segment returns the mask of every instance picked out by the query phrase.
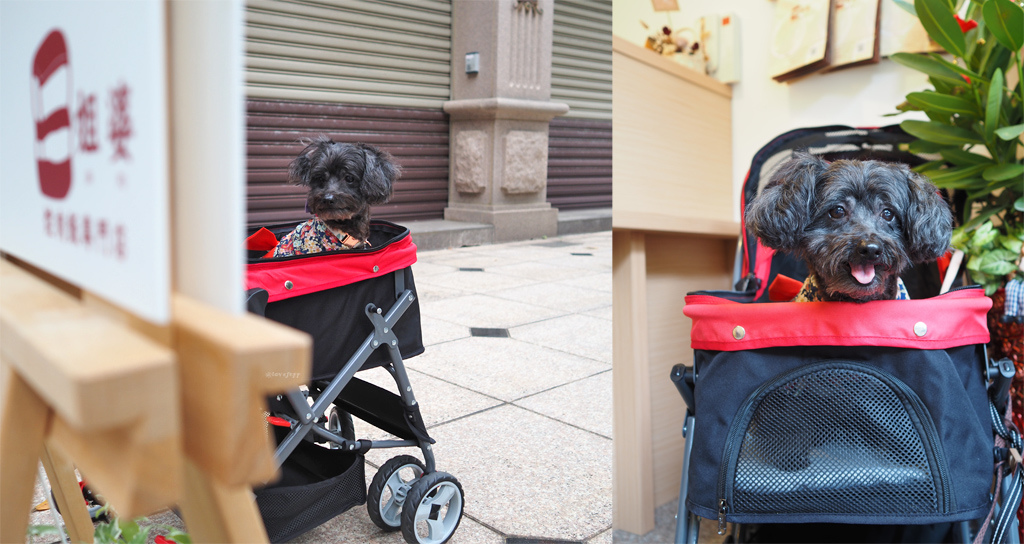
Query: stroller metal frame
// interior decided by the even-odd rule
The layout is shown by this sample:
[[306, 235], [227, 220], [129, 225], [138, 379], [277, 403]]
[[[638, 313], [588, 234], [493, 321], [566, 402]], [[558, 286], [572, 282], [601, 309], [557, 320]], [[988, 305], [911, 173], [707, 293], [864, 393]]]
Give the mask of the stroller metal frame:
[[428, 473], [435, 471], [435, 460], [431, 447], [431, 439], [370, 441], [366, 440], [350, 440], [320, 425], [320, 417], [315, 415], [325, 413], [366, 362], [373, 351], [382, 347], [387, 349], [392, 363], [386, 368], [396, 381], [404, 407], [412, 408], [418, 406], [413, 393], [393, 328], [415, 299], [415, 295], [410, 290], [404, 289], [398, 300], [386, 314], [372, 303], [366, 306], [365, 313], [374, 326], [374, 332], [366, 338], [342, 369], [310, 406], [301, 390], [291, 390], [286, 396], [299, 419], [281, 416], [292, 425], [288, 434], [275, 451], [275, 459], [280, 466], [310, 431], [318, 437], [338, 445], [345, 450], [363, 453], [372, 448], [420, 447]]
[[[249, 301], [250, 310], [312, 334], [314, 338], [314, 365], [311, 383], [268, 400], [278, 442], [273, 459], [285, 474], [281, 482], [256, 492], [269, 533], [273, 517], [273, 540], [286, 540], [311, 529], [351, 507], [365, 502], [372, 522], [386, 532], [400, 529], [409, 544], [440, 544], [450, 539], [460, 524], [465, 502], [461, 485], [452, 475], [437, 471], [432, 439], [427, 432], [403, 357], [403, 348], [410, 357], [421, 353], [418, 304], [411, 269], [416, 254], [407, 229], [384, 221], [373, 221], [370, 232], [389, 237], [375, 242], [371, 249], [251, 261]], [[419, 447], [424, 462], [405, 454], [382, 464], [367, 492], [363, 474], [363, 455], [372, 448]], [[356, 439], [340, 418], [353, 415], [399, 438], [392, 440]], [[398, 394], [356, 378], [357, 371], [383, 366], [396, 382]], [[377, 355], [379, 349], [386, 349], [386, 356]], [[272, 306], [276, 301], [287, 301], [281, 306]], [[411, 323], [407, 316], [415, 307]]]

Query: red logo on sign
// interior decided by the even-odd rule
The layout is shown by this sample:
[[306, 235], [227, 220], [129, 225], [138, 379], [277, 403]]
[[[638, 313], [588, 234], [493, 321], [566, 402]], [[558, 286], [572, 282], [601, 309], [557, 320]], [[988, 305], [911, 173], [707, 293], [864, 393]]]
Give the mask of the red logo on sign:
[[[63, 199], [68, 193], [71, 183], [71, 135], [69, 110], [71, 79], [70, 67], [66, 43], [63, 33], [55, 29], [48, 34], [36, 51], [32, 66], [33, 84], [32, 90], [33, 114], [36, 125], [36, 138], [35, 151], [39, 174], [40, 187], [44, 195], [57, 199]], [[52, 77], [64, 74], [68, 90], [64, 94], [64, 102], [49, 110], [43, 102], [44, 90], [48, 82], [53, 86], [60, 82], [51, 82]], [[46, 150], [48, 142], [60, 137], [60, 130], [66, 130], [68, 141], [65, 157], [52, 157]]]
[[79, 95], [79, 107], [77, 113], [79, 149], [84, 152], [94, 152], [98, 150], [99, 146], [96, 133], [96, 98], [95, 94], [84, 95], [80, 90]]
[[127, 161], [130, 157], [127, 149], [126, 142], [132, 134], [131, 118], [128, 112], [129, 100], [129, 87], [123, 83], [111, 91], [111, 105], [112, 111], [110, 127], [110, 137], [115, 147], [113, 160], [122, 159]]

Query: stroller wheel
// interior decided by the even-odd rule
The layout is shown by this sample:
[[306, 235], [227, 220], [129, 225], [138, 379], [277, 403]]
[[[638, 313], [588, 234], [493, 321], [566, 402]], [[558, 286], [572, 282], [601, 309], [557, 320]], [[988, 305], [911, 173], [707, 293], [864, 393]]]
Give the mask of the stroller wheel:
[[395, 531], [401, 527], [403, 505], [411, 488], [421, 477], [425, 469], [421, 461], [413, 456], [401, 455], [393, 458], [384, 463], [373, 477], [367, 493], [367, 509], [369, 516], [375, 525], [385, 531]]
[[424, 476], [414, 483], [405, 500], [407, 507], [403, 508], [401, 529], [406, 542], [410, 544], [441, 544], [449, 540], [459, 525], [463, 513], [464, 495], [461, 485], [455, 477], [443, 472], [435, 472]]
[[[342, 411], [332, 404], [327, 413], [327, 430], [338, 434], [344, 438], [351, 440], [355, 439], [354, 425], [352, 417], [348, 412]], [[331, 449], [338, 449], [342, 446], [332, 442], [329, 445]]]

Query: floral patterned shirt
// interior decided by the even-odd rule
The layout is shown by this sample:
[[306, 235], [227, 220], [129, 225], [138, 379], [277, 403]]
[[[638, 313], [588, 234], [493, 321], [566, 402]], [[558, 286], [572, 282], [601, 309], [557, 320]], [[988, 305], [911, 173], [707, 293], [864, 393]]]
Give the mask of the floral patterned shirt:
[[[344, 244], [326, 224], [317, 217], [300, 224], [292, 231], [283, 237], [275, 248], [272, 257], [278, 257], [307, 254], [320, 252], [353, 249], [365, 243], [350, 247]], [[352, 238], [346, 235], [345, 240]]]
[[[822, 300], [821, 288], [815, 275], [811, 274], [806, 279], [801, 290], [793, 302], [810, 302]], [[897, 278], [897, 293], [894, 300], [910, 300], [909, 294], [901, 278]]]

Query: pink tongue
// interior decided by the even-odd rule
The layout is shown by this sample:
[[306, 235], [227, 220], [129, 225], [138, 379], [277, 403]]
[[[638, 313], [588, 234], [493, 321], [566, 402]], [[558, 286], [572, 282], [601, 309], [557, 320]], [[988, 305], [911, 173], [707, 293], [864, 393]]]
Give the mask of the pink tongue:
[[865, 285], [870, 283], [873, 279], [875, 275], [875, 270], [873, 265], [865, 265], [863, 264], [859, 265], [850, 263], [852, 276], [860, 283]]

